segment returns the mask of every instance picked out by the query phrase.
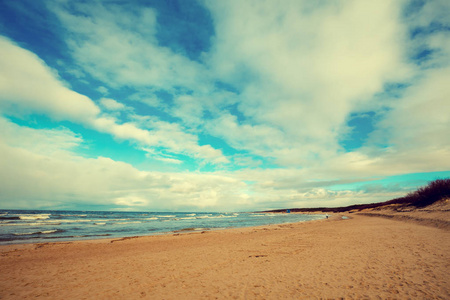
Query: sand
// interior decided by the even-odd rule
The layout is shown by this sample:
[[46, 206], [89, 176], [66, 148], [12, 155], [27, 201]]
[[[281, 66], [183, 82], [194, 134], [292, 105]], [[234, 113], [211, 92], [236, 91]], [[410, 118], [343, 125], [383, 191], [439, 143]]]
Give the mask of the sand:
[[450, 299], [450, 230], [378, 217], [349, 214], [350, 219], [342, 219], [340, 215], [335, 215], [328, 220], [252, 228], [109, 240], [85, 241], [66, 243], [0, 246], [0, 299], [23, 299], [39, 297], [57, 299], [297, 299]]
[[450, 199], [443, 199], [424, 208], [416, 208], [408, 206], [406, 207], [399, 207], [395, 205], [390, 205], [372, 209], [365, 209], [357, 213], [369, 216], [381, 217], [399, 220], [406, 222], [412, 222], [428, 226], [431, 226], [443, 229], [450, 230]]

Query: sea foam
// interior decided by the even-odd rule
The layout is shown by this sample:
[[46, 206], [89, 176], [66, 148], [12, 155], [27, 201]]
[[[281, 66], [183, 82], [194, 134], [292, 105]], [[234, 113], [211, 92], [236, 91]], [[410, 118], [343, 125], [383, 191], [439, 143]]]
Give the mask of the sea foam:
[[19, 215], [19, 219], [24, 220], [40, 220], [49, 219], [51, 214], [25, 214], [23, 215]]

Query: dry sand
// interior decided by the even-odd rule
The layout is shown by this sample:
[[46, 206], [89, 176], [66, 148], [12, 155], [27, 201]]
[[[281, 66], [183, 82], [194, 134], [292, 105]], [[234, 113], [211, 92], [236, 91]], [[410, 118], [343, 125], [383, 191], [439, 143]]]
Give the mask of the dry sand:
[[404, 221], [405, 222], [412, 222], [444, 229], [450, 230], [450, 199], [443, 199], [424, 208], [416, 208], [409, 206], [403, 207], [396, 205], [380, 206], [382, 207], [371, 209], [366, 209], [357, 213], [370, 216], [381, 217]]
[[343, 220], [339, 214], [322, 221], [198, 233], [131, 238], [118, 240], [104, 240], [63, 243], [5, 246], [0, 247], [0, 299], [19, 299], [41, 297], [55, 299], [309, 299], [450, 299], [450, 235], [450, 230], [390, 219], [350, 214], [351, 218]]

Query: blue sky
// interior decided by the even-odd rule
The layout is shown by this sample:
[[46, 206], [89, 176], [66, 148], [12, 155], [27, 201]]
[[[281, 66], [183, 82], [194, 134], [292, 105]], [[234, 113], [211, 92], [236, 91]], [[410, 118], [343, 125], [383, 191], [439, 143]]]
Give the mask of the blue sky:
[[0, 0], [0, 208], [183, 211], [245, 211], [289, 207], [337, 206], [383, 201], [398, 197], [432, 180], [450, 176], [450, 29], [448, 1], [205, 1], [22, 1]]

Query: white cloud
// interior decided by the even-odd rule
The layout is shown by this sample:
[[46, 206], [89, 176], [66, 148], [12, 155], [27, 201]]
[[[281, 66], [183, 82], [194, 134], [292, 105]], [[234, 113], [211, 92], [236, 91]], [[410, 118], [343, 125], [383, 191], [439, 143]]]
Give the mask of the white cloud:
[[[117, 206], [171, 210], [178, 209], [206, 209], [213, 210], [218, 208], [237, 207], [236, 203], [240, 198], [237, 192], [240, 188], [240, 183], [234, 179], [220, 175], [191, 173], [168, 173], [140, 171], [128, 164], [101, 157], [94, 159], [81, 157], [71, 150], [82, 141], [67, 129], [55, 130], [40, 130], [19, 126], [5, 119], [1, 119], [2, 130], [0, 134], [0, 203], [1, 207], [22, 208], [41, 208], [47, 205], [58, 208], [80, 205], [102, 205], [106, 207]], [[40, 138], [39, 149], [31, 147], [36, 138]]]
[[[450, 84], [450, 68], [447, 67], [442, 69], [428, 70], [424, 75], [416, 84], [408, 89], [402, 98], [393, 103], [391, 110], [387, 114], [385, 120], [380, 124], [383, 134], [387, 133], [388, 143], [395, 146], [400, 151], [407, 151], [413, 148], [421, 148], [450, 149], [450, 136], [449, 132], [450, 124]], [[380, 136], [381, 132], [376, 133]]]
[[130, 207], [145, 207], [143, 208], [148, 207], [148, 205], [149, 201], [147, 199], [137, 196], [132, 195], [128, 195], [124, 197], [119, 197], [115, 199], [114, 204], [121, 206]]
[[[209, 145], [198, 145], [198, 138], [191, 134], [185, 133], [181, 127], [176, 124], [172, 124], [165, 122], [155, 122], [156, 126], [150, 130], [142, 129], [130, 122], [120, 123], [112, 116], [102, 115], [99, 107], [89, 98], [73, 91], [63, 85], [45, 63], [32, 53], [15, 45], [10, 41], [4, 38], [0, 38], [0, 65], [0, 107], [5, 113], [21, 115], [25, 113], [44, 113], [57, 120], [67, 120], [87, 126], [104, 133], [108, 133], [119, 139], [131, 140], [148, 147], [157, 146], [165, 147], [170, 151], [177, 153], [182, 153], [199, 159], [217, 163], [227, 162], [221, 151], [213, 148]], [[112, 99], [102, 99], [101, 103], [109, 109], [130, 109]]]
[[173, 116], [180, 118], [183, 122], [191, 127], [197, 127], [203, 124], [203, 116], [204, 110], [202, 101], [203, 100], [191, 95], [180, 95], [174, 99], [175, 104], [173, 109], [170, 110]]
[[[411, 43], [408, 39], [409, 29], [402, 18], [403, 2], [381, 1], [372, 2], [354, 1], [314, 4], [308, 1], [285, 1], [282, 6], [275, 2], [245, 1], [229, 1], [225, 2], [207, 1], [207, 5], [214, 17], [216, 32], [213, 47], [208, 59], [217, 76], [241, 89], [239, 109], [247, 118], [246, 122], [238, 124], [236, 117], [223, 115], [208, 124], [209, 131], [223, 138], [232, 146], [259, 155], [264, 153], [275, 158], [278, 164], [288, 167], [302, 167], [319, 178], [328, 172], [337, 176], [368, 176], [444, 170], [450, 168], [446, 163], [439, 165], [438, 161], [448, 161], [449, 134], [448, 81], [449, 70], [445, 68], [422, 70], [406, 59]], [[351, 153], [345, 153], [339, 144], [339, 140], [349, 129], [346, 124], [350, 113], [383, 109], [391, 109], [376, 126], [377, 130], [369, 137], [368, 146]], [[437, 50], [432, 67], [444, 66], [449, 62], [448, 32], [437, 32], [425, 38], [428, 47]], [[423, 12], [415, 23], [427, 26], [442, 16], [443, 2], [426, 3]], [[413, 85], [398, 99], [375, 97], [390, 82], [407, 82]]]
[[[344, 1], [337, 4], [328, 3], [312, 5], [306, 1], [288, 1], [281, 6], [274, 2], [230, 1], [206, 3], [214, 19], [216, 32], [211, 52], [204, 55], [206, 65], [201, 65], [158, 45], [155, 37], [156, 13], [150, 9], [143, 12], [131, 11], [122, 14], [118, 21], [114, 17], [115, 5], [94, 4], [91, 8], [84, 4], [75, 7], [81, 14], [70, 13], [63, 5], [52, 8], [62, 22], [73, 34], [69, 43], [74, 57], [85, 70], [105, 82], [120, 86], [126, 85], [160, 87], [170, 91], [174, 86], [187, 87], [195, 91], [192, 95], [175, 94], [173, 106], [165, 108], [166, 112], [181, 119], [186, 126], [199, 132], [206, 129], [206, 133], [222, 138], [230, 145], [238, 149], [250, 151], [254, 155], [274, 158], [279, 165], [301, 167], [312, 166], [319, 160], [333, 159], [341, 150], [339, 142], [342, 133], [348, 132], [347, 119], [351, 112], [380, 108], [385, 102], [374, 104], [373, 95], [382, 91], [385, 83], [397, 80], [409, 80], [413, 74], [413, 68], [404, 61], [406, 28], [400, 21], [402, 3], [387, 1], [364, 3], [356, 1]], [[158, 145], [175, 150], [182, 143], [188, 156], [196, 152], [205, 157], [217, 157], [216, 161], [228, 162], [219, 152], [208, 145], [198, 147], [196, 138], [177, 125], [149, 134], [132, 123], [110, 126], [111, 120], [104, 118], [96, 121], [97, 128], [111, 131], [119, 138], [131, 137], [147, 145]], [[211, 74], [237, 87], [240, 92], [223, 97], [210, 85], [214, 78], [204, 80]], [[241, 123], [227, 112], [226, 103], [239, 103], [237, 107], [247, 119]], [[133, 24], [132, 19], [147, 21], [145, 34]], [[212, 113], [213, 118], [205, 123], [204, 112]], [[160, 101], [151, 100], [151, 105], [161, 105]], [[115, 51], [106, 51], [114, 46]]]
[[45, 63], [34, 54], [13, 44], [10, 40], [0, 36], [0, 109], [13, 113], [17, 109], [21, 112], [29, 113], [34, 112], [45, 113], [58, 120], [68, 120], [76, 122], [87, 122], [96, 116], [100, 113], [100, 109], [87, 97], [72, 91], [61, 83], [54, 71], [45, 65]]
[[69, 5], [53, 4], [50, 7], [66, 28], [72, 33], [67, 42], [75, 59], [83, 70], [110, 86], [119, 87], [124, 85], [139, 86], [152, 86], [165, 89], [171, 89], [178, 86], [190, 88], [207, 79], [203, 74], [206, 70], [202, 68], [200, 64], [196, 63], [181, 55], [172, 51], [168, 48], [159, 46], [155, 36], [157, 29], [157, 12], [150, 8], [129, 9], [125, 10], [119, 6], [112, 4], [104, 5], [100, 2], [93, 3], [78, 3]]
[[435, 0], [429, 1], [424, 2], [421, 9], [410, 16], [410, 22], [417, 26], [421, 26], [425, 27], [430, 25], [433, 22], [441, 24], [445, 26], [450, 25], [450, 22], [448, 17], [448, 13], [450, 10], [450, 3], [445, 0]]
[[[38, 198], [41, 207], [54, 198], [62, 206], [70, 202], [158, 209], [201, 209], [220, 210], [301, 206], [334, 206], [391, 199], [402, 194], [388, 192], [356, 190], [334, 191], [331, 186], [392, 175], [450, 169], [449, 71], [448, 66], [450, 46], [447, 32], [432, 32], [413, 42], [407, 41], [409, 26], [429, 26], [435, 20], [448, 24], [443, 12], [447, 2], [427, 1], [421, 13], [405, 21], [401, 16], [402, 1], [362, 1], [318, 2], [293, 0], [280, 3], [273, 1], [207, 1], [216, 28], [210, 52], [202, 54], [203, 62], [195, 62], [158, 44], [156, 37], [157, 15], [153, 9], [119, 11], [119, 6], [99, 2], [74, 4], [72, 12], [63, 4], [49, 4], [67, 31], [67, 44], [78, 67], [103, 83], [97, 89], [105, 98], [99, 99], [100, 107], [87, 97], [73, 91], [40, 58], [5, 38], [0, 38], [0, 108], [4, 114], [19, 116], [35, 112], [45, 114], [56, 120], [68, 120], [113, 136], [118, 139], [131, 141], [151, 158], [181, 167], [180, 156], [187, 155], [198, 160], [220, 164], [233, 163], [255, 168], [232, 172], [198, 173], [144, 172], [130, 165], [107, 158], [87, 159], [76, 154], [74, 149], [82, 146], [83, 138], [66, 129], [40, 130], [21, 127], [1, 118], [0, 161], [0, 200], [16, 198], [24, 208]], [[370, 111], [379, 113], [380, 118], [364, 147], [347, 153], [339, 144], [342, 134], [348, 132], [347, 122], [350, 114]], [[142, 115], [114, 99], [114, 92], [123, 86], [131, 90], [127, 100], [145, 103], [177, 119], [179, 123], [163, 121], [154, 115]], [[228, 158], [209, 144], [201, 145], [197, 133], [220, 138], [240, 152]], [[428, 62], [418, 66], [404, 58], [418, 45], [435, 50]], [[386, 83], [407, 83], [397, 97], [381, 96]], [[260, 160], [264, 160], [284, 166], [278, 169], [256, 169], [266, 167]], [[157, 90], [164, 90], [172, 102], [157, 96]], [[221, 81], [234, 92], [213, 85], [214, 81]]]
[[143, 151], [147, 152], [145, 156], [150, 157], [157, 160], [172, 164], [181, 164], [184, 162], [183, 161], [172, 157], [169, 155], [158, 152], [153, 149], [147, 148], [142, 148]]
[[[246, 170], [235, 172], [217, 172], [213, 173], [141, 171], [128, 164], [103, 157], [94, 159], [81, 157], [73, 151], [82, 144], [82, 140], [66, 129], [48, 130], [33, 129], [17, 125], [5, 119], [1, 119], [0, 159], [0, 205], [5, 208], [38, 208], [51, 207], [61, 209], [94, 205], [110, 208], [142, 210], [207, 210], [218, 211], [266, 209], [288, 207], [334, 206], [386, 200], [401, 196], [401, 193], [386, 191], [332, 191], [328, 186], [345, 182], [349, 183], [362, 180], [352, 178], [354, 172], [341, 177], [340, 181], [332, 181], [336, 173], [322, 174], [322, 181], [311, 181], [311, 170], [286, 169]], [[30, 147], [37, 138], [41, 139], [38, 148]]]
[[97, 91], [104, 95], [108, 93], [108, 89], [106, 87], [102, 86], [101, 86], [97, 88]]
[[67, 155], [71, 150], [80, 146], [83, 141], [82, 137], [63, 127], [56, 129], [44, 129], [38, 130], [25, 127], [21, 127], [0, 117], [0, 137], [4, 140], [8, 141], [8, 145], [12, 147], [24, 148], [36, 154], [55, 155]]
[[185, 132], [185, 131], [182, 125], [176, 123], [172, 123], [159, 120], [153, 117], [147, 117], [134, 115], [136, 121], [141, 127], [150, 129], [153, 134], [152, 138], [156, 139], [157, 145], [162, 147], [167, 148], [176, 153], [185, 154], [195, 158], [207, 160], [218, 164], [230, 162], [222, 153], [220, 150], [216, 149], [209, 145], [198, 145], [198, 136]]
[[236, 116], [229, 114], [224, 114], [214, 119], [208, 120], [205, 125], [209, 132], [215, 136], [222, 138], [227, 141], [230, 145], [236, 149], [250, 150], [254, 154], [260, 155], [266, 157], [270, 157], [274, 151], [288, 147], [284, 134], [284, 133], [276, 128], [265, 125], [239, 124]]
[[[405, 28], [399, 21], [401, 3], [389, 1], [364, 2], [358, 1], [344, 1], [337, 3], [312, 4], [307, 1], [285, 1], [282, 6], [273, 1], [230, 1], [222, 2], [210, 1], [206, 4], [211, 10], [215, 20], [216, 32], [213, 49], [209, 57], [210, 64], [220, 78], [241, 88], [242, 92], [239, 108], [244, 115], [262, 125], [282, 132], [282, 135], [265, 135], [265, 143], [269, 143], [274, 139], [280, 138], [292, 146], [274, 152], [280, 163], [307, 165], [313, 156], [325, 159], [339, 150], [338, 139], [341, 132], [345, 130], [347, 116], [352, 112], [364, 108], [375, 93], [382, 91], [384, 83], [390, 80], [402, 80], [410, 77], [410, 68], [403, 60], [402, 44]], [[238, 127], [237, 134], [243, 133], [243, 139], [246, 131], [244, 125]], [[294, 160], [286, 160], [286, 153], [291, 153]]]
[[112, 111], [119, 111], [127, 109], [125, 108], [127, 107], [123, 104], [113, 99], [105, 98], [101, 98], [100, 101], [101, 105], [106, 109]]

